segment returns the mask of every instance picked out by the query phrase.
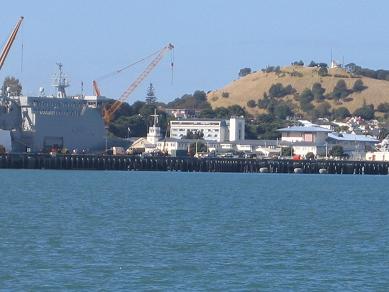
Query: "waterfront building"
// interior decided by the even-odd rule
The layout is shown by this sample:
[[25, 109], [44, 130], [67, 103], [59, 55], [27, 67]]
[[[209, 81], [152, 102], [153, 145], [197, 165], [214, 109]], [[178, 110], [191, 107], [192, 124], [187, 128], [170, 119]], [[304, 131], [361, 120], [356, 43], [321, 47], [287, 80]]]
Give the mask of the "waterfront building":
[[287, 142], [306, 142], [313, 143], [319, 145], [325, 144], [325, 142], [328, 136], [328, 133], [332, 132], [331, 130], [324, 128], [316, 126], [290, 126], [292, 127], [283, 128], [278, 130], [281, 134], [281, 140]]
[[207, 141], [214, 141], [221, 142], [230, 141], [245, 140], [245, 122], [243, 117], [233, 117], [228, 120], [220, 119], [190, 119], [178, 120], [170, 121], [170, 138], [180, 139], [186, 136], [188, 132], [194, 133], [201, 133], [203, 139]]
[[365, 155], [366, 151], [373, 148], [378, 141], [378, 140], [371, 136], [343, 133], [338, 133], [322, 127], [314, 126], [294, 126], [291, 127], [279, 129], [282, 135], [281, 141], [290, 143], [290, 147], [292, 147], [294, 154], [304, 156], [308, 153], [311, 152], [316, 155], [323, 156], [328, 156], [328, 153], [331, 148], [336, 145], [342, 146], [344, 153], [355, 159], [362, 159]]
[[375, 148], [375, 146], [379, 141], [372, 136], [362, 135], [343, 133], [338, 133], [334, 132], [328, 134], [328, 138], [327, 141], [330, 146], [337, 145], [342, 146], [344, 153], [355, 159], [364, 159], [367, 152]]

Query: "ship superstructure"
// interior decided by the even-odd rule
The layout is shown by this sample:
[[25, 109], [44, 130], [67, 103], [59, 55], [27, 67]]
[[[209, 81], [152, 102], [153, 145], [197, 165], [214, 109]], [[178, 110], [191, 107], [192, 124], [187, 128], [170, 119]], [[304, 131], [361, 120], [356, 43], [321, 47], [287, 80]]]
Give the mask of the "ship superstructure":
[[58, 64], [59, 71], [54, 78], [53, 86], [58, 90], [55, 96], [46, 96], [41, 88], [41, 96], [11, 96], [7, 91], [0, 96], [0, 129], [6, 130], [10, 131], [12, 148], [12, 152], [41, 152], [53, 149], [84, 150], [89, 152], [100, 151], [104, 149], [106, 132], [102, 115], [102, 108], [107, 99], [100, 96], [67, 96], [65, 88], [69, 86], [69, 82], [62, 70], [62, 64]]

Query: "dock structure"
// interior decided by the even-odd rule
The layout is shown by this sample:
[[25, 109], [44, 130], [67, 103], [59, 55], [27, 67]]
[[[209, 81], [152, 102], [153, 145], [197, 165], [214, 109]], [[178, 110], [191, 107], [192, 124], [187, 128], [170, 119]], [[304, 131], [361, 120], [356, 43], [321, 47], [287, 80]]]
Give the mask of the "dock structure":
[[249, 173], [293, 173], [297, 174], [301, 173], [308, 174], [347, 174], [388, 175], [389, 169], [389, 162], [367, 161], [331, 160], [305, 160], [277, 159], [256, 159], [210, 158], [174, 157], [151, 157], [129, 156], [91, 155], [56, 155], [54, 156], [46, 154], [4, 154], [0, 156], [0, 169], [40, 169], [73, 170], [110, 170], [133, 171], [170, 171], [193, 172], [226, 172]]

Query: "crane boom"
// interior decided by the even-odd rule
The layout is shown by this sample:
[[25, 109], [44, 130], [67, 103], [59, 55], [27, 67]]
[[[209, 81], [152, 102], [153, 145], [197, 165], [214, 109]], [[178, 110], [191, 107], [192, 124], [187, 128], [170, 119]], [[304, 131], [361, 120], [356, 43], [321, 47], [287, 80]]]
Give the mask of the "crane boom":
[[95, 95], [97, 96], [101, 96], [101, 93], [98, 85], [96, 81], [97, 80], [93, 80], [93, 90]]
[[1, 53], [0, 58], [0, 71], [3, 66], [6, 58], [13, 43], [19, 30], [19, 29], [24, 18], [25, 17], [21, 16], [14, 28], [5, 45]]
[[112, 119], [114, 113], [119, 109], [122, 104], [141, 83], [159, 63], [163, 58], [166, 53], [175, 47], [170, 43], [160, 50], [158, 54], [138, 77], [135, 81], [133, 81], [126, 91], [122, 94], [120, 98], [113, 103], [110, 108], [104, 110], [103, 115], [104, 120], [107, 126]]

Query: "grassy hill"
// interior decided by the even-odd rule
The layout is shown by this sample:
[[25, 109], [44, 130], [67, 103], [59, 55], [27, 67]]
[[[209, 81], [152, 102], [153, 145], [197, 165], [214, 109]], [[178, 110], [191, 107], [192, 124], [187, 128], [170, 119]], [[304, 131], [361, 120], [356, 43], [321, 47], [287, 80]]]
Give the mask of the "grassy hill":
[[[281, 68], [279, 72], [272, 72], [268, 73], [260, 71], [249, 74], [234, 81], [224, 87], [208, 93], [207, 98], [212, 108], [221, 107], [227, 107], [236, 104], [246, 108], [246, 110], [252, 114], [258, 114], [266, 111], [257, 107], [251, 108], [247, 106], [247, 101], [252, 100], [256, 101], [263, 98], [264, 92], [268, 93], [270, 88], [273, 84], [280, 83], [284, 86], [291, 85], [296, 91], [296, 93], [279, 98], [292, 103], [296, 111], [300, 111], [299, 107], [298, 96], [303, 90], [307, 88], [311, 89], [313, 84], [318, 82], [325, 90], [324, 95], [331, 93], [339, 80], [343, 79], [347, 83], [347, 88], [351, 89], [357, 79], [361, 79], [367, 88], [360, 92], [353, 92], [344, 99], [337, 101], [334, 99], [325, 99], [330, 103], [332, 110], [342, 106], [347, 107], [351, 112], [365, 104], [373, 104], [376, 108], [380, 103], [389, 102], [389, 81], [376, 79], [360, 76], [353, 76], [343, 69], [339, 68], [328, 69], [328, 76], [321, 76], [318, 74], [319, 68], [315, 67], [291, 66]], [[314, 101], [313, 105], [318, 105]]]

